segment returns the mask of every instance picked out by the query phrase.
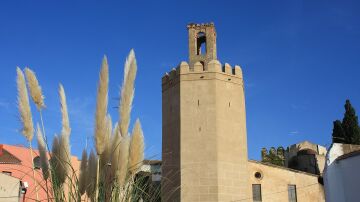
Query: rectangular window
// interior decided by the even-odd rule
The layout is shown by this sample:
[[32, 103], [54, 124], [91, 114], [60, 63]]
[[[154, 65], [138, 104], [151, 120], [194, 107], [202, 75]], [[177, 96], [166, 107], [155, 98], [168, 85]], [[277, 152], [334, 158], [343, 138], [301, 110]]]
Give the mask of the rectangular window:
[[262, 201], [261, 190], [261, 184], [253, 184], [252, 187], [253, 197], [253, 201], [256, 202], [260, 202]]
[[6, 171], [2, 171], [2, 173], [10, 176], [12, 175], [12, 172]]
[[288, 185], [288, 192], [289, 202], [297, 202], [296, 186], [297, 185]]

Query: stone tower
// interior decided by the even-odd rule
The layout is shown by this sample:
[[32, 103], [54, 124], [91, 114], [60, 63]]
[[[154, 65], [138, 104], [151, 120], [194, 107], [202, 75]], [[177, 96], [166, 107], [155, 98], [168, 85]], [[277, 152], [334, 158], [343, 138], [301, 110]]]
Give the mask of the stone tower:
[[183, 62], [162, 78], [162, 128], [163, 132], [162, 153], [163, 162], [162, 171], [162, 201], [232, 201], [250, 199], [250, 188], [248, 170], [246, 121], [244, 91], [242, 71], [239, 65], [232, 68], [229, 64], [221, 65], [216, 56], [216, 33], [214, 23], [208, 24], [191, 24], [187, 25], [189, 36], [189, 63]]

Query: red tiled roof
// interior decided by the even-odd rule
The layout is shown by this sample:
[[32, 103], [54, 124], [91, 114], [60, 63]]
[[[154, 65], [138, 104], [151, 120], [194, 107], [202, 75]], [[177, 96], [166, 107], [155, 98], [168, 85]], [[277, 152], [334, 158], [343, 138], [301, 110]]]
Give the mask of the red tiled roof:
[[[45, 186], [46, 181], [42, 177], [41, 169], [35, 171], [35, 179], [34, 181], [32, 166], [33, 168], [33, 159], [40, 155], [38, 149], [33, 149], [33, 155], [31, 155], [29, 148], [19, 145], [12, 145], [0, 144], [0, 159], [3, 158], [9, 154], [12, 156], [11, 158], [7, 157], [6, 161], [14, 161], [14, 159], [18, 159], [21, 163], [14, 164], [10, 164], [0, 163], [0, 172], [10, 172], [12, 176], [19, 179], [23, 182], [27, 182], [28, 185], [25, 202], [31, 202], [36, 198], [35, 185], [36, 180], [38, 186]], [[72, 166], [77, 176], [80, 166], [80, 162], [76, 156], [72, 156], [71, 161]], [[39, 188], [38, 191], [40, 201], [47, 201], [47, 195], [45, 189]], [[1, 155], [1, 151], [3, 152]]]
[[20, 164], [21, 162], [21, 160], [16, 157], [7, 151], [8, 150], [2, 149], [2, 150], [0, 154], [0, 164]]

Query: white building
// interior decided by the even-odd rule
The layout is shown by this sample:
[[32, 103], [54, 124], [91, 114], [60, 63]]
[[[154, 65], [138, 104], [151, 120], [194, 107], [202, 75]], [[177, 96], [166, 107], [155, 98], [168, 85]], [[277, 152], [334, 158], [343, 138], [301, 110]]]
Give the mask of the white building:
[[325, 197], [327, 202], [358, 202], [360, 199], [360, 172], [360, 145], [354, 145], [346, 144], [334, 143], [330, 148], [327, 155], [326, 165], [324, 170], [323, 177], [324, 181]]
[[16, 202], [20, 201], [22, 194], [21, 184], [19, 179], [16, 178], [11, 176], [7, 173], [6, 172], [2, 172], [1, 174], [0, 172], [0, 183], [1, 181], [0, 188], [0, 202]]

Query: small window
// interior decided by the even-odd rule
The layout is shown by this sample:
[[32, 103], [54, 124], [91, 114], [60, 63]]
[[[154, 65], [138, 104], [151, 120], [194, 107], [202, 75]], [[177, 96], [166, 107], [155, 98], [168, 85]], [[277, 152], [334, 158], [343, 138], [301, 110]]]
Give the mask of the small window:
[[40, 169], [41, 167], [40, 157], [38, 156], [36, 156], [33, 160], [34, 169]]
[[289, 202], [297, 202], [296, 186], [297, 185], [288, 185], [288, 192]]
[[12, 174], [12, 172], [6, 171], [2, 171], [3, 174], [11, 176]]
[[255, 172], [254, 177], [258, 179], [262, 179], [262, 174], [259, 172]]
[[262, 201], [261, 188], [261, 184], [253, 184], [252, 187], [253, 197], [253, 201], [256, 202], [260, 202]]

